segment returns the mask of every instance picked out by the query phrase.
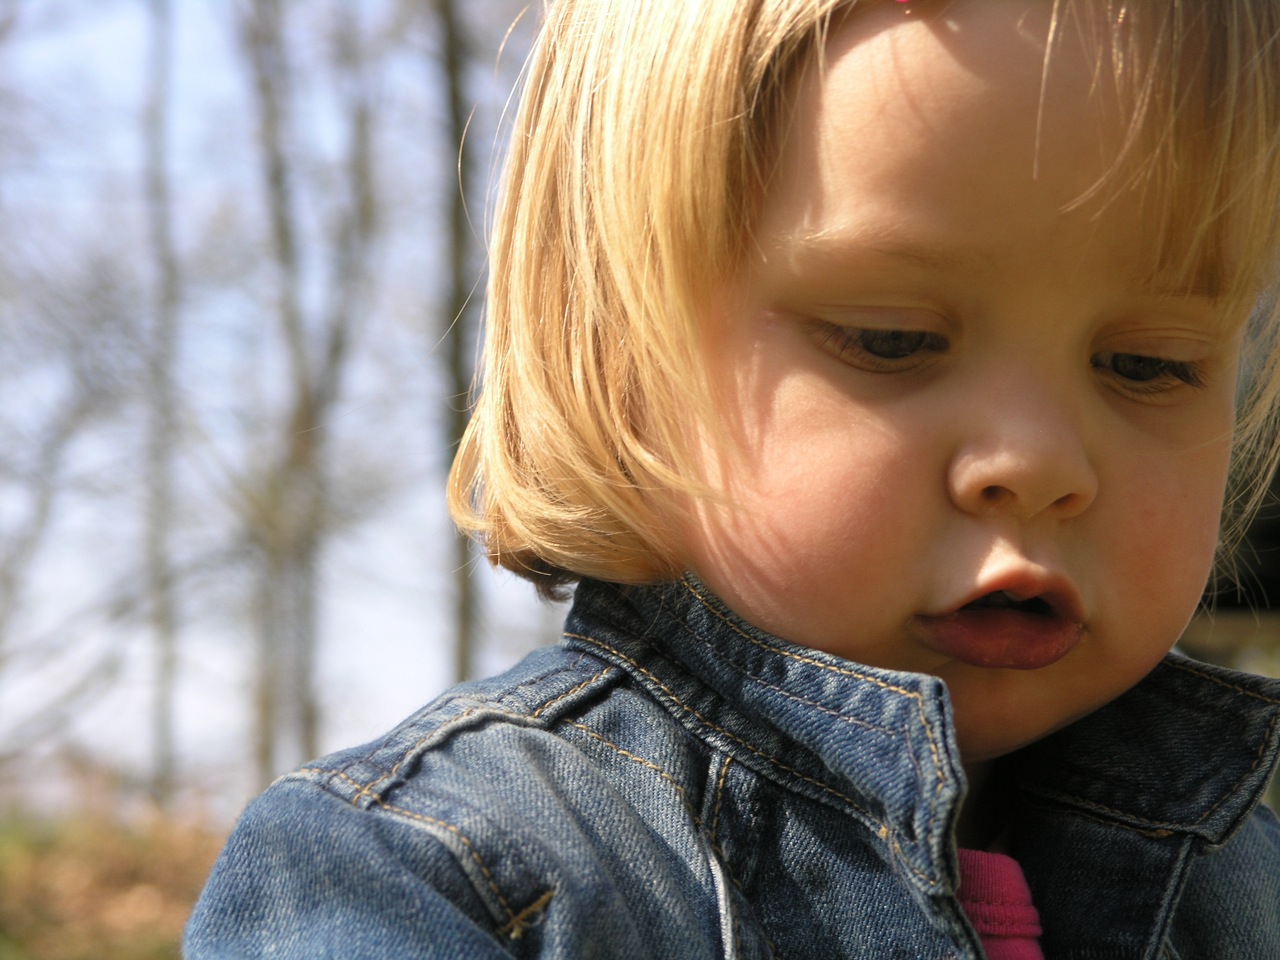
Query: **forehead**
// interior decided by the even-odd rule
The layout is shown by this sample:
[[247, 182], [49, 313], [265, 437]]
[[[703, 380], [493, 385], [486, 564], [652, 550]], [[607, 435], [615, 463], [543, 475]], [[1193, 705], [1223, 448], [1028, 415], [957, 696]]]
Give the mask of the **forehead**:
[[[1195, 216], [1180, 211], [1194, 191], [1190, 179], [1150, 183], [1134, 175], [1133, 121], [1121, 91], [1103, 76], [1097, 39], [1083, 30], [1066, 30], [1053, 4], [993, 0], [960, 0], [915, 14], [895, 4], [880, 4], [834, 21], [825, 42], [793, 76], [757, 237], [766, 247], [781, 241], [814, 252], [857, 241], [939, 263], [981, 262], [983, 233], [1014, 217], [1022, 225], [1059, 229], [1069, 223], [1084, 233], [1103, 224], [1127, 230], [1128, 238], [1114, 248], [1131, 276], [1155, 288], [1213, 295], [1221, 272], [1222, 249], [1173, 241], [1181, 232], [1196, 233]], [[945, 220], [947, 214], [964, 230], [911, 246], [901, 242], [925, 222]]]

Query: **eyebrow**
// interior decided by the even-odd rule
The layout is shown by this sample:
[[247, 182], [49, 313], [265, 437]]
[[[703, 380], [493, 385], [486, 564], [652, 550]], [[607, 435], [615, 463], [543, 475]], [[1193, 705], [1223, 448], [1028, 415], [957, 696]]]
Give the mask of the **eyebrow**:
[[[797, 251], [818, 261], [864, 255], [878, 259], [903, 261], [926, 270], [945, 272], [977, 267], [993, 262], [994, 256], [975, 247], [962, 244], [946, 244], [905, 238], [891, 227], [871, 226], [863, 229], [796, 231], [772, 235], [768, 238], [771, 249]], [[1130, 276], [1130, 286], [1146, 296], [1175, 299], [1198, 298], [1215, 301], [1221, 294], [1220, 268], [1211, 261], [1201, 261], [1189, 277], [1161, 268], [1134, 270]]]
[[773, 235], [769, 239], [776, 250], [799, 250], [820, 259], [867, 255], [888, 259], [904, 260], [933, 270], [952, 270], [991, 261], [992, 257], [969, 245], [948, 245], [905, 239], [895, 230], [869, 227], [864, 229], [797, 231]]

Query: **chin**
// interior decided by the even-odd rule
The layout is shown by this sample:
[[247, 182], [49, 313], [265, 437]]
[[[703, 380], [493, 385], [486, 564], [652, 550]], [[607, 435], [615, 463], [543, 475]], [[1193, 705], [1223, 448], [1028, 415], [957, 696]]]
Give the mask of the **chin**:
[[[1064, 716], [1032, 718], [1028, 716], [1027, 708], [1014, 705], [1006, 711], [983, 711], [983, 716], [968, 721], [958, 720], [956, 726], [957, 743], [963, 761], [966, 765], [994, 760], [1023, 748], [1068, 726], [1096, 710], [1102, 704], [1092, 704], [1086, 709], [1082, 709]], [[958, 717], [963, 716], [962, 708], [957, 704], [956, 711]]]

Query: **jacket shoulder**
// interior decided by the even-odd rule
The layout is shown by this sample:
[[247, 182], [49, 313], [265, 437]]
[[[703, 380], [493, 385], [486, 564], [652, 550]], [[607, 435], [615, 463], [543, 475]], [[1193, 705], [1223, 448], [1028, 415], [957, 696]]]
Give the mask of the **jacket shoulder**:
[[[185, 931], [184, 954], [187, 958], [435, 956], [504, 957], [497, 926], [487, 920], [486, 904], [444, 844], [424, 842], [406, 843], [377, 818], [368, 817], [346, 802], [301, 780], [281, 780], [247, 807], [216, 864]], [[423, 953], [421, 944], [432, 944], [439, 951]]]
[[[456, 688], [372, 744], [333, 754], [282, 778], [247, 808], [219, 861], [189, 925], [187, 949], [191, 957], [252, 956], [509, 956], [518, 942], [521, 956], [661, 956], [663, 931], [699, 926], [696, 889], [687, 876], [700, 868], [701, 840], [681, 804], [697, 788], [688, 738], [663, 710], [629, 688], [621, 671], [588, 655], [559, 649], [539, 652], [505, 676]], [[681, 925], [655, 915], [662, 906], [650, 891], [684, 884]], [[610, 917], [606, 946], [591, 918]], [[533, 945], [550, 937], [558, 952], [540, 953]]]

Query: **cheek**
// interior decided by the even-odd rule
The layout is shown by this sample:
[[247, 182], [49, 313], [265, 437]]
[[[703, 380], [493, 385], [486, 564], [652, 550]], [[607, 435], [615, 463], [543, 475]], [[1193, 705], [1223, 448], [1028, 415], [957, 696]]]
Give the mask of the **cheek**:
[[689, 541], [692, 568], [733, 610], [763, 629], [807, 645], [822, 646], [830, 634], [845, 630], [855, 618], [866, 615], [866, 600], [901, 588], [901, 572], [912, 565], [904, 553], [917, 539], [907, 529], [928, 522], [924, 486], [933, 475], [901, 438], [881, 425], [851, 424], [848, 412], [836, 419], [819, 404], [805, 403], [800, 416], [789, 416], [772, 407], [771, 416], [754, 420], [752, 442], [739, 460], [721, 456], [715, 462], [724, 501], [696, 507], [697, 523]]
[[1168, 623], [1176, 636], [1194, 611], [1210, 573], [1219, 536], [1226, 472], [1226, 451], [1206, 450], [1200, 458], [1180, 458], [1181, 462], [1159, 471], [1148, 471], [1129, 488], [1137, 492], [1124, 512], [1127, 519], [1109, 534], [1118, 570], [1130, 573], [1114, 577], [1114, 583], [1121, 584], [1135, 608], [1154, 618]]

